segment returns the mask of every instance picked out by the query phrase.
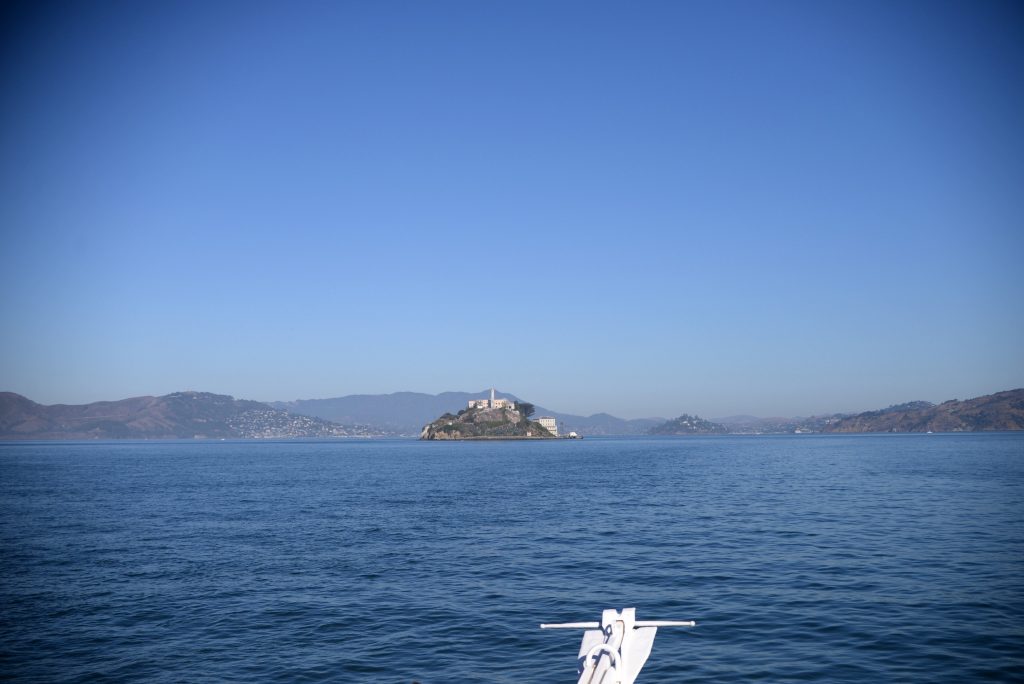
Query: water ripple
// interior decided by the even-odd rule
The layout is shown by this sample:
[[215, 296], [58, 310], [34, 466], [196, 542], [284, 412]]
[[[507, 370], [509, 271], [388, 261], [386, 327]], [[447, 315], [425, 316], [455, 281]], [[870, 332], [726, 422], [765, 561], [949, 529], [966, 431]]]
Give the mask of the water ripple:
[[640, 682], [705, 682], [1024, 681], [1024, 435], [586, 440], [572, 443], [426, 444], [412, 442], [0, 444], [0, 601], [0, 674], [17, 681], [51, 681], [512, 682], [573, 682], [578, 633], [537, 630], [540, 621], [593, 620], [604, 607], [638, 606], [644, 618], [697, 618], [697, 629], [662, 629]]

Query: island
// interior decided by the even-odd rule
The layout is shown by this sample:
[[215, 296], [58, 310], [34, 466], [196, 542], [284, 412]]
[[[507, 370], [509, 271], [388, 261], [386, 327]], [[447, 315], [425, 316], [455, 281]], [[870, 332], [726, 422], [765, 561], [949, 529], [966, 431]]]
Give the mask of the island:
[[661, 425], [649, 429], [649, 435], [697, 435], [724, 434], [729, 431], [725, 426], [702, 418], [695, 415], [684, 414]]
[[446, 413], [423, 428], [420, 440], [468, 440], [557, 439], [557, 428], [553, 418], [540, 418], [535, 421], [529, 419], [535, 410], [533, 405], [527, 402], [515, 402], [505, 399], [497, 399], [492, 388], [489, 399], [468, 400], [467, 406], [456, 414]]

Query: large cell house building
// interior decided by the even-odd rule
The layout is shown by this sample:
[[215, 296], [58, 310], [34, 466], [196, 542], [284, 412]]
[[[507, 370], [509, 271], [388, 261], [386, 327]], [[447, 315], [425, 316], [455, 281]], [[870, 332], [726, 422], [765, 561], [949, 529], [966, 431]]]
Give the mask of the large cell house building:
[[556, 419], [553, 417], [544, 416], [537, 418], [537, 421], [554, 436], [558, 437], [558, 432]]

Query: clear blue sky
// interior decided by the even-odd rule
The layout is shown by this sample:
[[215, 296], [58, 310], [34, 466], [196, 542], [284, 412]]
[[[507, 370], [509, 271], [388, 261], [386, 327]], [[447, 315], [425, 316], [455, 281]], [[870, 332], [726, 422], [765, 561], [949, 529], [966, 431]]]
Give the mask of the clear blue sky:
[[681, 413], [783, 415], [871, 409], [906, 400], [964, 398], [1024, 385], [1024, 12], [1017, 2], [750, 2], [90, 2], [7, 6], [0, 25], [0, 387], [45, 403], [78, 403], [195, 388], [265, 401], [411, 391], [477, 390], [493, 385], [555, 410], [632, 417]]

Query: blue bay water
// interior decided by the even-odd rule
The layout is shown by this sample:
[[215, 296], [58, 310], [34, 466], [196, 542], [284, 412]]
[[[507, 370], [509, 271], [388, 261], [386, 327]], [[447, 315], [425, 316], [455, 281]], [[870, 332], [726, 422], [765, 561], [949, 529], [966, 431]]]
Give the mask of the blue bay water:
[[697, 628], [661, 629], [639, 682], [907, 682], [1024, 681], [1024, 434], [726, 437], [482, 443], [426, 443], [403, 441], [267, 442], [50, 443], [0, 444], [0, 677], [23, 681], [501, 682], [574, 682], [579, 632], [538, 630], [539, 622], [597, 620], [602, 608], [636, 606], [641, 619], [697, 619]]

